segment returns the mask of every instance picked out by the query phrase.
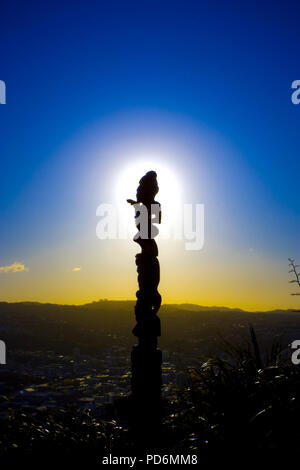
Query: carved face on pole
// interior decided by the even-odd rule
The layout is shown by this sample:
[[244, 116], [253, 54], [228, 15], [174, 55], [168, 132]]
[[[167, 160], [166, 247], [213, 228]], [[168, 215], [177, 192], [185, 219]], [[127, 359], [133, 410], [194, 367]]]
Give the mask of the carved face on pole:
[[157, 179], [157, 175], [155, 171], [149, 171], [140, 179], [139, 184], [136, 195], [137, 198], [137, 202], [140, 202], [147, 206], [148, 205], [154, 202], [154, 199], [159, 190]]

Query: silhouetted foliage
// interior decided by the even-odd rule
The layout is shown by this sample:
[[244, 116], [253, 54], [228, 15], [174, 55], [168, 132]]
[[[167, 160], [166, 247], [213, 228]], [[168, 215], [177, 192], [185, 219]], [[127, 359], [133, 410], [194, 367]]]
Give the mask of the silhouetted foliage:
[[[156, 430], [151, 429], [154, 439], [152, 443], [152, 451], [158, 454], [197, 454], [202, 462], [207, 458], [209, 462], [217, 456], [225, 461], [230, 455], [231, 462], [239, 449], [249, 456], [256, 456], [262, 451], [275, 458], [279, 455], [296, 454], [300, 435], [299, 427], [300, 413], [300, 369], [291, 363], [289, 349], [276, 340], [268, 352], [263, 354], [254, 329], [250, 324], [249, 341], [245, 347], [239, 347], [227, 343], [226, 358], [200, 357], [198, 365], [188, 370], [188, 385], [181, 389], [174, 389], [174, 398], [163, 402], [161, 424]], [[79, 410], [71, 407], [67, 410], [37, 411], [34, 415], [15, 411], [0, 424], [0, 446], [2, 458], [14, 459], [27, 457], [32, 462], [33, 457], [49, 455], [56, 459], [61, 455], [69, 463], [74, 462], [99, 463], [103, 455], [138, 455], [151, 449], [150, 443], [143, 447], [141, 437], [144, 432], [147, 436], [148, 421], [140, 419], [138, 431], [131, 415], [132, 398], [128, 397], [116, 401], [107, 408], [107, 417], [100, 420], [93, 417], [92, 412]]]
[[[288, 258], [289, 262], [289, 266], [292, 268], [288, 272], [294, 275], [294, 279], [289, 281], [291, 283], [296, 283], [300, 288], [300, 274], [297, 270], [298, 267], [299, 269], [299, 265], [296, 264], [294, 259], [290, 258]], [[300, 295], [300, 293], [293, 293], [290, 295]]]

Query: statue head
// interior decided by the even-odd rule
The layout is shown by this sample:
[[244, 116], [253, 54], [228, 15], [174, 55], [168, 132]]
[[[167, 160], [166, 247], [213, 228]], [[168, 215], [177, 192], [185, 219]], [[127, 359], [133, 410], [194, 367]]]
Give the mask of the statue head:
[[158, 184], [157, 181], [157, 175], [155, 171], [149, 171], [140, 179], [139, 184], [136, 195], [137, 197], [137, 202], [140, 202], [146, 205], [149, 204], [153, 203], [155, 197], [159, 190]]

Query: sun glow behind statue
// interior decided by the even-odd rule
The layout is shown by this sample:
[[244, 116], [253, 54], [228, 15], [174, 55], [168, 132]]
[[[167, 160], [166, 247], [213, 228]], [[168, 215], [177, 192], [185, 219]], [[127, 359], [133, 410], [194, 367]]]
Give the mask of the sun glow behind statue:
[[128, 199], [136, 200], [136, 191], [140, 179], [147, 171], [154, 170], [157, 174], [159, 189], [156, 200], [161, 203], [162, 209], [162, 223], [159, 229], [161, 238], [172, 238], [176, 230], [177, 225], [180, 224], [182, 211], [181, 190], [177, 177], [176, 177], [174, 169], [160, 162], [157, 158], [146, 157], [130, 162], [128, 166], [121, 170], [116, 181], [116, 201], [118, 208], [118, 212], [122, 226], [126, 226], [129, 236], [132, 236], [136, 231], [132, 222], [133, 218], [133, 208], [125, 201]]

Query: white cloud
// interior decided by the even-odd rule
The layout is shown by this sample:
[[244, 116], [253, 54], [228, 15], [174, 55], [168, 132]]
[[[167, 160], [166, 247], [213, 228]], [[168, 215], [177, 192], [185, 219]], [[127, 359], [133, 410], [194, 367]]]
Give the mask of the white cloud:
[[15, 273], [19, 272], [28, 271], [29, 269], [25, 267], [25, 265], [21, 263], [17, 262], [15, 262], [10, 265], [4, 266], [0, 266], [0, 273]]

